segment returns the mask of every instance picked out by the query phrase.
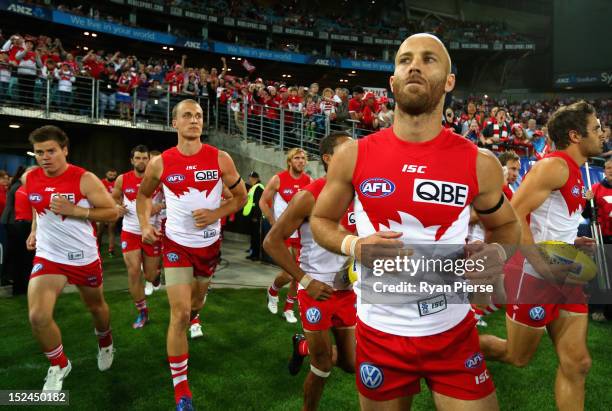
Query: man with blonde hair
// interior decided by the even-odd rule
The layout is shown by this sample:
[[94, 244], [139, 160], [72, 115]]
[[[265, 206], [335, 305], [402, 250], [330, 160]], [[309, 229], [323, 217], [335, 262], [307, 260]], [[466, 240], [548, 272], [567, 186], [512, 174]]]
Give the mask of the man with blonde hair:
[[[287, 169], [273, 176], [267, 184], [259, 202], [260, 209], [272, 226], [287, 207], [289, 202], [297, 192], [312, 182], [311, 177], [303, 171], [307, 163], [307, 152], [300, 148], [292, 148], [287, 153]], [[283, 315], [289, 324], [297, 322], [293, 309], [297, 294], [297, 285], [285, 271], [281, 271], [269, 288], [267, 294], [269, 311], [275, 315], [278, 311], [278, 291], [287, 284], [291, 283], [284, 308]], [[300, 246], [299, 235], [296, 230], [285, 243], [297, 261]]]

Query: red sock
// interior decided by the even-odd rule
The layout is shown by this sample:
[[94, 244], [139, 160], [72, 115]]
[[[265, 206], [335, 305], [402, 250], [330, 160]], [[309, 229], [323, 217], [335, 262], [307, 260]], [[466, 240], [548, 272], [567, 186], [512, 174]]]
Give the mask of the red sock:
[[273, 284], [269, 287], [268, 291], [269, 295], [274, 296], [274, 297], [278, 296], [279, 289]]
[[472, 310], [474, 313], [474, 317], [475, 315], [476, 320], [480, 320], [485, 314], [484, 311], [477, 307], [476, 305], [472, 304], [471, 305]]
[[285, 311], [292, 311], [294, 306], [295, 301], [295, 297], [290, 297], [288, 296], [285, 303], [284, 310]]
[[68, 360], [63, 350], [63, 345], [61, 344], [53, 349], [49, 351], [44, 353], [49, 360], [52, 366], [60, 366], [60, 368], [66, 367], [68, 363]]
[[190, 322], [191, 325], [196, 324], [200, 324], [200, 320], [199, 313], [195, 312], [192, 312]]
[[113, 343], [111, 330], [109, 327], [109, 329], [105, 331], [101, 331], [95, 330], [95, 333], [98, 339], [98, 343], [100, 348], [104, 348], [109, 346]]
[[304, 339], [298, 343], [298, 351], [301, 356], [305, 356], [309, 355], [308, 343], [307, 340]]
[[135, 305], [137, 309], [139, 312], [142, 311], [148, 312], [147, 303], [146, 304], [146, 299], [143, 299], [136, 302], [135, 301]]
[[189, 388], [187, 377], [188, 361], [189, 354], [187, 353], [181, 355], [168, 357], [174, 387], [175, 399], [177, 405], [182, 397], [185, 396], [191, 398], [192, 394]]

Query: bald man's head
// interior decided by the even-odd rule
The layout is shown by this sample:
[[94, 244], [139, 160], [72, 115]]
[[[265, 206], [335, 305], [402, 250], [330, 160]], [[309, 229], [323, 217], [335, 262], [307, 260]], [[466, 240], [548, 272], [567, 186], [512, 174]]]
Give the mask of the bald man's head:
[[451, 71], [451, 59], [443, 43], [435, 36], [425, 33], [409, 36], [401, 45], [398, 50], [395, 61], [395, 69], [390, 83], [392, 91], [396, 97], [397, 107], [402, 111], [410, 115], [418, 115], [439, 110], [442, 116], [442, 105], [445, 93], [452, 91], [454, 87], [455, 78]]
[[403, 43], [399, 47], [396, 58], [396, 65], [397, 63], [397, 58], [405, 49], [410, 49], [412, 45], [416, 42], [427, 45], [432, 51], [434, 50], [444, 57], [447, 64], [447, 74], [450, 74], [452, 65], [452, 61], [449, 53], [442, 41], [434, 35], [427, 33], [418, 33], [412, 35], [405, 39]]

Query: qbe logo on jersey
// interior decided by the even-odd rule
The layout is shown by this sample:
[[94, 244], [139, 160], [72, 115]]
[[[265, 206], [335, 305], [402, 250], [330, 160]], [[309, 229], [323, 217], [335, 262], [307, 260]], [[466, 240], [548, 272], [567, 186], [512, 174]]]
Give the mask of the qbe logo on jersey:
[[467, 185], [451, 182], [434, 180], [414, 179], [413, 201], [418, 202], [445, 205], [456, 207], [465, 207], [467, 200], [469, 189]]
[[375, 389], [379, 387], [383, 384], [384, 380], [384, 375], [382, 370], [377, 366], [370, 363], [362, 363], [359, 368], [359, 373], [361, 381], [364, 386], [369, 389]]
[[53, 193], [51, 196], [51, 200], [54, 200], [55, 198], [62, 197], [66, 199], [73, 204], [77, 203], [76, 202], [76, 197], [74, 193]]
[[219, 170], [201, 170], [199, 171], [195, 171], [194, 174], [194, 180], [197, 182], [201, 182], [218, 180], [219, 178]]

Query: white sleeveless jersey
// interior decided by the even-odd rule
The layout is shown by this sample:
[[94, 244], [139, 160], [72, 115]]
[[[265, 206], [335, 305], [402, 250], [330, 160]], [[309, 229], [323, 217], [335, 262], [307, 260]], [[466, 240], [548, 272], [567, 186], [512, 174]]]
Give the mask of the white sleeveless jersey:
[[[300, 240], [301, 244], [300, 257], [300, 268], [314, 279], [325, 283], [331, 286], [334, 286], [334, 280], [337, 274], [348, 269], [349, 259], [347, 256], [335, 254], [318, 245], [315, 241], [308, 221], [305, 221], [300, 227]], [[326, 182], [326, 178], [320, 178], [302, 189], [311, 192], [316, 200], [318, 197]], [[342, 224], [349, 232], [354, 232], [355, 228], [354, 223], [349, 217], [352, 210], [352, 206], [343, 217]]]
[[[281, 215], [287, 208], [288, 204], [295, 194], [312, 182], [311, 177], [304, 172], [298, 179], [294, 179], [289, 172], [286, 170], [276, 174], [279, 178], [279, 187], [274, 197], [273, 206], [273, 213], [275, 220], [279, 219]], [[291, 236], [290, 238], [299, 238], [297, 229]]]
[[67, 170], [59, 176], [53, 177], [47, 177], [44, 173], [42, 168], [38, 168], [28, 173], [26, 179], [26, 190], [30, 204], [35, 209], [37, 221], [36, 243], [36, 256], [58, 263], [77, 266], [87, 265], [99, 259], [98, 247], [93, 223], [84, 219], [72, 217], [66, 217], [53, 213], [49, 208], [51, 200], [57, 196], [63, 197], [80, 207], [91, 208], [90, 204], [81, 192], [80, 187], [81, 176], [87, 171], [79, 167], [69, 164]]
[[163, 165], [162, 181], [166, 206], [167, 221], [165, 231], [165, 235], [174, 242], [187, 247], [198, 248], [211, 245], [219, 239], [221, 226], [219, 219], [208, 226], [201, 228], [196, 227], [192, 211], [199, 209], [207, 209], [214, 210], [220, 207], [223, 183], [218, 161], [218, 150], [214, 147], [204, 144], [199, 152], [190, 156], [183, 155], [174, 147], [162, 153]]
[[[478, 193], [478, 185], [476, 169], [477, 147], [467, 140], [447, 129], [442, 130], [434, 139], [423, 143], [402, 142], [394, 133], [392, 127], [358, 140], [358, 155], [352, 181], [356, 193], [355, 212], [357, 231], [361, 238], [379, 231], [394, 231], [402, 233], [401, 241], [406, 245], [419, 246], [423, 250], [429, 250], [438, 245], [462, 251], [467, 236], [470, 216], [470, 204]], [[388, 333], [401, 336], [426, 336], [441, 333], [452, 328], [462, 321], [470, 312], [470, 305], [455, 295], [442, 293], [427, 294], [426, 299], [417, 294], [418, 301], [398, 304], [369, 303], [362, 280], [361, 267], [357, 264], [358, 278], [354, 286], [357, 297], [357, 313], [360, 320], [370, 327]]]
[[[567, 163], [569, 171], [568, 179], [562, 188], [552, 192], [546, 200], [535, 210], [530, 215], [530, 229], [535, 243], [553, 240], [573, 244], [576, 238], [586, 201], [584, 186], [580, 169], [577, 163], [564, 152], [559, 151], [549, 154], [544, 158], [555, 157], [561, 158]], [[525, 259], [524, 272], [540, 279], [541, 277], [526, 259]], [[525, 178], [530, 178], [528, 173]]]
[[[136, 209], [136, 198], [142, 179], [137, 176], [133, 170], [122, 175], [122, 184], [123, 202], [127, 209], [127, 213], [123, 216], [122, 225], [122, 230], [134, 234], [140, 235], [141, 231]], [[160, 221], [159, 214], [150, 217], [150, 224], [159, 229], [161, 224]], [[159, 191], [156, 192], [153, 197], [153, 204], [160, 202], [159, 201]]]

